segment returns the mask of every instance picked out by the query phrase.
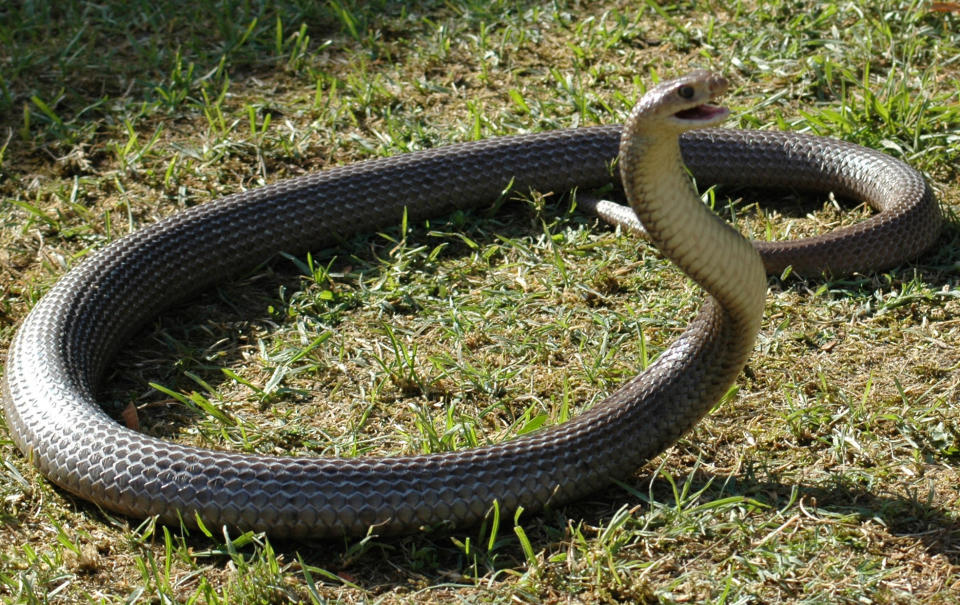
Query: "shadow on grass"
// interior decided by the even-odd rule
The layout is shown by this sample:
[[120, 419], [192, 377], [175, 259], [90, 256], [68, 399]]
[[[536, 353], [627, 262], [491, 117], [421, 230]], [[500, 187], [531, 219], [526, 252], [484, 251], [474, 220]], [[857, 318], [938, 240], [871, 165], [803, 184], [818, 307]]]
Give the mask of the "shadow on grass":
[[82, 130], [84, 123], [110, 116], [113, 96], [134, 106], [144, 103], [173, 109], [198, 96], [202, 82], [228, 75], [236, 82], [250, 75], [303, 69], [312, 64], [322, 69], [316, 61], [330, 43], [364, 50], [374, 57], [389, 51], [388, 42], [409, 38], [411, 27], [449, 16], [472, 22], [495, 23], [504, 18], [504, 11], [522, 12], [540, 4], [528, 1], [512, 3], [509, 8], [468, 0], [402, 2], [397, 0], [345, 0], [334, 2], [223, 2], [204, 0], [186, 4], [173, 0], [127, 2], [112, 0], [95, 4], [42, 0], [25, 3], [7, 3], [0, 8], [0, 34], [6, 46], [0, 51], [5, 67], [0, 83], [0, 129], [23, 127], [23, 111], [32, 113], [29, 123], [58, 137], [71, 130]]

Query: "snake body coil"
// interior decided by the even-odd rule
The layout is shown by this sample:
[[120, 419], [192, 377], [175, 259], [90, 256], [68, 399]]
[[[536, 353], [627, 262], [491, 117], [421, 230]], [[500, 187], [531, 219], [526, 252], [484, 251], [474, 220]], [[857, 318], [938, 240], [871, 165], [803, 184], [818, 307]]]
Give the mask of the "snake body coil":
[[[297, 252], [329, 245], [351, 234], [398, 225], [405, 207], [413, 221], [493, 201], [512, 180], [516, 189], [560, 190], [601, 187], [615, 180], [609, 169], [621, 138], [620, 127], [594, 127], [473, 142], [335, 168], [234, 195], [182, 212], [112, 243], [67, 273], [39, 302], [21, 325], [8, 354], [2, 398], [10, 433], [20, 449], [54, 484], [106, 508], [137, 517], [156, 515], [166, 522], [202, 520], [208, 527], [223, 525], [293, 536], [359, 534], [376, 525], [379, 533], [405, 532], [436, 523], [467, 524], [482, 519], [496, 499], [503, 509], [533, 509], [579, 497], [630, 473], [675, 441], [709, 409], [741, 370], [759, 324], [764, 284], [749, 247], [736, 247], [745, 267], [711, 280], [723, 266], [695, 266], [704, 255], [723, 261], [728, 250], [703, 250], [714, 240], [705, 233], [686, 243], [664, 219], [675, 199], [691, 196], [673, 157], [662, 161], [669, 175], [627, 173], [626, 192], [651, 190], [667, 199], [631, 200], [660, 245], [714, 295], [684, 334], [647, 370], [601, 403], [567, 423], [501, 444], [435, 455], [352, 459], [267, 457], [199, 449], [148, 437], [119, 425], [103, 412], [94, 397], [98, 382], [121, 344], [164, 308], [240, 268], [252, 266], [281, 250]], [[937, 237], [941, 218], [935, 201], [921, 174], [888, 156], [846, 143], [796, 134], [708, 129], [682, 135], [682, 157], [699, 182], [828, 191], [870, 202], [880, 213], [862, 223], [807, 241], [758, 244], [769, 271], [791, 264], [800, 272], [844, 272], [888, 267], [925, 250]], [[640, 104], [660, 108], [680, 86], [716, 88], [714, 76], [699, 73], [652, 88]], [[626, 164], [646, 163], [654, 169], [659, 161], [630, 159], [644, 136], [635, 113], [623, 134]], [[662, 176], [682, 189], [678, 193], [657, 185]], [[749, 285], [730, 282], [740, 272]]]

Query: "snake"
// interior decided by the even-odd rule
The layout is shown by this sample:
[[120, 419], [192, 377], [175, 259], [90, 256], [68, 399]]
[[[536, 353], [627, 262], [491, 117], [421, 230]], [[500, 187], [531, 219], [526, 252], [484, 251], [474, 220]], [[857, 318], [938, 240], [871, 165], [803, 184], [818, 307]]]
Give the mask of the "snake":
[[[698, 71], [648, 87], [623, 125], [594, 126], [490, 138], [368, 160], [317, 171], [193, 206], [109, 243], [71, 268], [45, 293], [22, 321], [8, 350], [2, 389], [3, 408], [11, 439], [43, 476], [70, 494], [132, 518], [155, 518], [164, 523], [258, 531], [281, 537], [329, 537], [398, 534], [479, 523], [493, 511], [538, 511], [583, 497], [633, 473], [669, 447], [701, 419], [737, 378], [752, 350], [762, 320], [767, 274], [789, 266], [806, 275], [839, 274], [887, 269], [923, 253], [937, 240], [942, 218], [936, 198], [922, 175], [904, 162], [868, 148], [810, 134], [719, 128], [730, 111], [714, 102], [729, 87], [725, 77]], [[645, 369], [606, 398], [564, 422], [500, 442], [440, 453], [375, 457], [274, 456], [199, 448], [142, 434], [114, 420], [96, 400], [99, 384], [121, 346], [165, 309], [280, 252], [297, 253], [335, 245], [352, 236], [415, 221], [497, 202], [503, 191], [569, 191], [612, 186], [622, 191], [658, 249], [706, 291], [704, 304], [686, 329]], [[861, 221], [815, 237], [785, 242], [750, 242], [710, 210], [697, 195], [687, 170], [698, 183], [825, 192], [868, 203], [877, 213]]]

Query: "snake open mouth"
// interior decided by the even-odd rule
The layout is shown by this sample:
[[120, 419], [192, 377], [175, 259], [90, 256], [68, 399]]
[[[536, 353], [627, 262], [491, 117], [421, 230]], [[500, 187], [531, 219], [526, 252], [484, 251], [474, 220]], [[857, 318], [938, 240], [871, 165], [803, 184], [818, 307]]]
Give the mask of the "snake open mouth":
[[703, 104], [676, 112], [673, 116], [679, 119], [693, 121], [711, 121], [725, 117], [728, 112], [726, 107], [709, 104]]

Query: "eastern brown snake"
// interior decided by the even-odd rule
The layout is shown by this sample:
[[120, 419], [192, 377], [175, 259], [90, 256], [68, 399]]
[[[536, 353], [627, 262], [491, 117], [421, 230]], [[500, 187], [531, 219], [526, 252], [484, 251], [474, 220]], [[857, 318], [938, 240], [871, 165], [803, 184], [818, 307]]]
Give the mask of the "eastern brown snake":
[[610, 168], [621, 140], [620, 126], [594, 127], [476, 141], [335, 168], [237, 194], [187, 210], [113, 242], [72, 269], [35, 306], [21, 326], [8, 353], [2, 399], [11, 436], [27, 457], [54, 483], [105, 508], [136, 517], [158, 515], [162, 521], [193, 523], [196, 515], [209, 527], [222, 525], [294, 536], [401, 532], [438, 524], [466, 525], [483, 518], [496, 500], [502, 509], [534, 509], [584, 496], [616, 478], [628, 476], [690, 429], [729, 387], [750, 354], [761, 317], [765, 282], [755, 250], [708, 211], [691, 190], [679, 154], [700, 183], [822, 191], [869, 202], [879, 213], [860, 223], [810, 240], [757, 244], [769, 272], [791, 265], [802, 274], [883, 269], [915, 256], [936, 241], [941, 219], [936, 200], [921, 175], [905, 164], [878, 152], [834, 140], [789, 133], [698, 128], [723, 116], [706, 101], [727, 86], [722, 78], [698, 72], [650, 89], [626, 123], [620, 157], [627, 196], [660, 249], [712, 295], [691, 325], [647, 370], [599, 404], [563, 424], [499, 444], [433, 455], [352, 459], [271, 457], [197, 449], [149, 437], [121, 426], [100, 409], [95, 396], [98, 383], [119, 347], [158, 312], [241, 268], [255, 265], [281, 250], [294, 253], [326, 246], [348, 235], [398, 225], [405, 207], [414, 221], [492, 202], [512, 180], [515, 191], [593, 189], [617, 180]]

